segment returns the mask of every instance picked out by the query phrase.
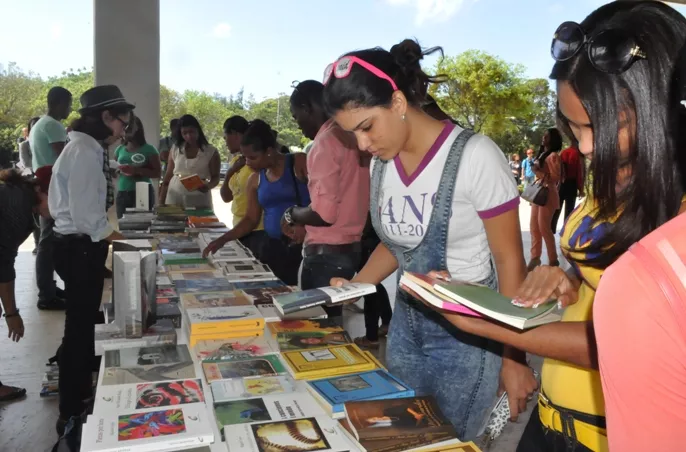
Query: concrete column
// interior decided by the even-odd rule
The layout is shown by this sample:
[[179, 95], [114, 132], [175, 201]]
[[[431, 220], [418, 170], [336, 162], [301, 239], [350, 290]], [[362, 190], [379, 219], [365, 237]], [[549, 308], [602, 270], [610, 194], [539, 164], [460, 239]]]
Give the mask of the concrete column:
[[[147, 142], [158, 147], [160, 134], [160, 11], [159, 0], [93, 0], [94, 8], [94, 73], [96, 85], [114, 84], [120, 88], [127, 100], [136, 105], [135, 113], [143, 122]], [[156, 191], [158, 184], [153, 184]]]

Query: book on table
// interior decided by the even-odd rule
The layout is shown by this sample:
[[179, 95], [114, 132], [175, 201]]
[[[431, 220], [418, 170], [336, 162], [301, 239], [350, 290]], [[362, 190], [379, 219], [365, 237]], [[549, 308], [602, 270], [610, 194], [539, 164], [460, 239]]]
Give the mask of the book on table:
[[182, 294], [180, 298], [182, 306], [186, 309], [214, 308], [223, 307], [248, 306], [253, 306], [251, 300], [241, 291], [238, 290], [234, 291], [213, 292], [203, 293], [188, 293]]
[[148, 324], [148, 317], [155, 314], [156, 287], [157, 273], [157, 253], [148, 251], [124, 251], [113, 253], [113, 299], [115, 315], [115, 321], [126, 338], [141, 338]]
[[293, 320], [324, 319], [325, 319], [329, 316], [320, 305], [313, 308], [306, 309], [289, 314], [283, 316], [273, 304], [260, 303], [256, 305], [256, 306], [265, 319], [265, 322], [277, 322]]
[[256, 337], [249, 337], [221, 340], [199, 341], [196, 346], [196, 354], [201, 361], [227, 361], [252, 358], [279, 353], [278, 348], [274, 345], [272, 341], [265, 336], [260, 336]]
[[302, 387], [301, 382], [297, 382], [287, 375], [277, 375], [273, 376], [263, 376], [217, 380], [210, 383], [213, 396], [215, 402], [257, 397], [269, 395], [285, 394], [295, 392]]
[[189, 379], [105, 386], [99, 387], [95, 398], [93, 413], [112, 413], [121, 414], [137, 412], [141, 410], [155, 409], [198, 403], [205, 403], [205, 397], [201, 379]]
[[182, 185], [189, 191], [196, 191], [206, 185], [204, 180], [196, 174], [186, 176], [179, 179]]
[[264, 329], [264, 319], [256, 307], [250, 305], [246, 306], [229, 306], [185, 309], [185, 313], [188, 321], [188, 330], [191, 336], [227, 332], [239, 330]]
[[555, 302], [551, 301], [535, 308], [526, 308], [513, 305], [511, 299], [490, 288], [480, 284], [456, 281], [446, 282], [417, 273], [405, 272], [400, 279], [400, 285], [413, 291], [425, 301], [439, 309], [469, 315], [490, 318], [519, 329], [526, 329], [558, 321], [562, 318]]
[[101, 366], [100, 379], [99, 385], [117, 385], [187, 379], [196, 379], [195, 367], [188, 345], [181, 345], [171, 346], [165, 345], [163, 346], [139, 347], [105, 351]]
[[344, 301], [353, 300], [368, 294], [376, 293], [376, 286], [372, 284], [356, 283], [351, 283], [338, 287], [332, 287], [332, 286], [306, 290], [292, 293], [273, 296], [274, 303], [278, 310], [283, 314], [288, 314], [300, 310], [322, 305], [334, 305]]
[[309, 380], [356, 373], [373, 370], [378, 367], [376, 361], [372, 359], [355, 344], [347, 344], [315, 349], [291, 351], [282, 353], [282, 357], [287, 364], [291, 375], [298, 380]]
[[216, 270], [210, 271], [197, 271], [185, 272], [187, 271], [175, 272], [169, 273], [169, 278], [173, 281], [184, 280], [207, 279], [223, 279], [224, 275], [220, 271]]
[[281, 352], [297, 350], [301, 350], [319, 348], [329, 346], [350, 344], [354, 342], [346, 331], [329, 333], [325, 332], [311, 331], [297, 331], [295, 332], [282, 332], [276, 334], [276, 341]]
[[277, 334], [281, 332], [309, 331], [326, 332], [341, 332], [345, 331], [334, 319], [323, 318], [325, 319], [311, 319], [283, 320], [279, 322], [273, 322], [268, 324], [268, 328], [272, 334]]
[[112, 350], [135, 347], [149, 347], [159, 345], [170, 345], [175, 346], [177, 343], [177, 336], [175, 328], [171, 320], [161, 319], [146, 330], [141, 338], [126, 338], [116, 323], [102, 324], [95, 325], [95, 334], [94, 338], [95, 352], [96, 356], [102, 356], [106, 350]]
[[285, 368], [278, 355], [265, 355], [259, 357], [244, 359], [237, 359], [229, 361], [206, 361], [202, 363], [202, 367], [205, 374], [206, 380], [210, 383], [217, 380], [261, 376], [271, 376], [281, 374], [285, 372]]

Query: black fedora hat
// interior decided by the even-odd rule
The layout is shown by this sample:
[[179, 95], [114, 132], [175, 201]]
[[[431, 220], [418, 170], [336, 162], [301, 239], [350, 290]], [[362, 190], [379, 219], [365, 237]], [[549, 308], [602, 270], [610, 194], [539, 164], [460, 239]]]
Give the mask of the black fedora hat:
[[125, 99], [120, 89], [115, 85], [102, 85], [90, 89], [83, 93], [80, 98], [81, 106], [79, 113], [86, 113], [98, 111], [116, 107], [126, 107], [132, 110], [136, 107]]

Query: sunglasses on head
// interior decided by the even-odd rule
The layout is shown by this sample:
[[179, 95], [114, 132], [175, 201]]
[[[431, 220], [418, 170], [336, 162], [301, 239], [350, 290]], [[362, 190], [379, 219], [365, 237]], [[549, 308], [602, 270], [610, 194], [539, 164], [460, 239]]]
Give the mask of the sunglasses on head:
[[563, 22], [558, 28], [554, 35], [551, 46], [551, 55], [557, 61], [566, 61], [577, 55], [585, 45], [588, 58], [594, 68], [602, 72], [612, 74], [619, 74], [627, 70], [636, 60], [647, 58], [637, 43], [634, 37], [623, 31], [615, 29], [603, 30], [589, 37], [580, 25], [574, 22]]
[[376, 76], [389, 82], [394, 91], [398, 91], [398, 87], [391, 77], [373, 65], [354, 56], [344, 56], [335, 62], [327, 66], [324, 73], [323, 84], [327, 85], [331, 78], [333, 76], [340, 79], [347, 77], [351, 72], [353, 65], [357, 64]]

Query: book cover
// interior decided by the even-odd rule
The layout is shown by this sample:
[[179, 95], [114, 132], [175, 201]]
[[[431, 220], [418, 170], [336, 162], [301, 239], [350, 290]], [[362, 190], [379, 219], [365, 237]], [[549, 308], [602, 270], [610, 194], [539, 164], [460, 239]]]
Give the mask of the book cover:
[[298, 331], [296, 332], [287, 332], [277, 333], [276, 337], [279, 348], [281, 352], [306, 349], [320, 348], [332, 345], [343, 345], [353, 343], [347, 332], [335, 332], [333, 333], [309, 331]]
[[197, 259], [191, 262], [193, 260], [186, 260], [186, 263], [170, 264], [169, 261], [165, 260], [165, 264], [167, 271], [171, 273], [176, 272], [191, 273], [196, 272], [214, 272], [215, 270], [213, 266], [207, 263], [205, 259]]
[[285, 372], [285, 368], [277, 355], [266, 355], [261, 357], [248, 359], [241, 359], [229, 361], [225, 361], [203, 362], [202, 365], [207, 381], [212, 382], [217, 380], [258, 376], [269, 376], [279, 374]]
[[325, 319], [292, 320], [285, 320], [278, 322], [268, 323], [269, 330], [274, 334], [282, 332], [311, 331], [316, 331], [332, 333], [346, 331], [334, 320], [330, 319]]
[[132, 239], [128, 240], [117, 240], [112, 242], [112, 252], [127, 251], [152, 251], [153, 249], [151, 241], [147, 239]]
[[272, 273], [266, 273], [244, 274], [229, 274], [225, 273], [226, 280], [232, 283], [251, 282], [268, 281], [277, 280], [276, 276]]
[[227, 332], [220, 332], [198, 335], [193, 335], [188, 338], [190, 347], [195, 347], [198, 343], [203, 341], [226, 340], [254, 337], [260, 337], [264, 336], [264, 328], [258, 328], [260, 329], [240, 330], [231, 330]]
[[104, 368], [102, 384], [107, 385], [130, 384], [196, 378], [194, 364], [188, 346], [183, 345], [175, 346], [159, 346], [130, 348], [104, 351]]
[[178, 294], [174, 288], [172, 287], [157, 287], [156, 296], [156, 298], [178, 298]]
[[[344, 418], [339, 420], [342, 431], [357, 450], [363, 450], [367, 452], [418, 452], [441, 451], [454, 451], [453, 447], [457, 445], [463, 445], [460, 441], [445, 434], [429, 434], [407, 437], [403, 437], [383, 439], [369, 439], [357, 440], [351, 427], [347, 419]], [[467, 449], [464, 452], [481, 452], [477, 450]], [[463, 452], [457, 449], [457, 452]]]
[[244, 290], [249, 289], [273, 288], [282, 287], [286, 287], [285, 283], [279, 280], [274, 277], [274, 279], [261, 281], [254, 281], [250, 280], [235, 282], [234, 285], [236, 289]]
[[205, 186], [205, 181], [196, 174], [180, 178], [179, 180], [185, 188], [189, 191], [195, 191]]
[[98, 389], [94, 407], [94, 413], [122, 413], [154, 408], [159, 408], [206, 402], [201, 381], [197, 379], [187, 379], [162, 382], [143, 383], [126, 385], [103, 386]]
[[452, 438], [457, 438], [456, 432], [448, 420], [440, 410], [436, 401], [432, 396], [365, 401], [345, 402], [345, 409], [346, 417], [355, 436], [359, 440], [406, 438], [415, 437], [423, 435], [446, 435]]
[[158, 286], [162, 286], [169, 287], [173, 286], [173, 282], [171, 280], [167, 275], [158, 273], [156, 277], [156, 285]]
[[146, 450], [182, 450], [211, 443], [215, 440], [210, 416], [204, 404], [196, 404], [179, 408], [115, 415], [94, 415], [90, 417], [85, 428], [81, 447], [83, 451], [100, 452], [127, 451]]
[[185, 280], [208, 279], [224, 279], [224, 276], [222, 272], [215, 270], [211, 271], [197, 271], [187, 272], [183, 271], [170, 273], [170, 277], [172, 281]]
[[227, 361], [239, 359], [247, 359], [272, 354], [277, 354], [278, 350], [272, 346], [271, 341], [267, 340], [263, 335], [259, 337], [239, 338], [234, 339], [207, 341], [199, 341], [196, 346], [196, 354], [201, 361]]
[[384, 370], [379, 369], [369, 372], [311, 381], [307, 383], [311, 391], [319, 399], [325, 403], [330, 414], [344, 414], [344, 403], [354, 401], [410, 397], [414, 396], [414, 390]]
[[166, 298], [157, 299], [156, 311], [156, 317], [158, 321], [166, 320], [171, 321], [175, 328], [181, 328], [182, 324], [182, 317], [181, 310], [177, 302], [173, 301], [178, 299]]
[[254, 305], [267, 304], [273, 304], [272, 296], [290, 293], [299, 289], [287, 286], [277, 286], [275, 287], [265, 287], [244, 289], [243, 291], [252, 301]]
[[220, 220], [214, 215], [203, 216], [189, 215], [188, 218], [188, 223], [191, 224], [201, 224], [218, 222]]
[[126, 338], [138, 338], [142, 337], [149, 315], [154, 315], [156, 294], [157, 264], [157, 256], [155, 252], [143, 251], [141, 252], [118, 252], [113, 254], [113, 295], [115, 315], [115, 321]]
[[271, 273], [269, 267], [255, 260], [246, 260], [248, 261], [243, 261], [226, 263], [223, 265], [225, 274], [245, 275], [260, 274], [267, 273]]
[[347, 344], [338, 346], [331, 346], [324, 348], [283, 352], [282, 356], [285, 362], [287, 363], [296, 379], [302, 379], [323, 378], [329, 376], [348, 374], [376, 369], [376, 364], [369, 359], [356, 344]]
[[260, 304], [256, 306], [265, 319], [265, 322], [276, 322], [294, 320], [317, 319], [327, 319], [327, 314], [321, 306], [317, 306], [313, 308], [306, 309], [285, 315], [282, 315], [273, 304]]
[[175, 281], [175, 287], [180, 294], [187, 293], [210, 292], [222, 292], [234, 290], [233, 284], [222, 278], [215, 278], [211, 279], [185, 280], [179, 280]]
[[351, 283], [340, 287], [326, 287], [273, 296], [274, 303], [279, 311], [285, 314], [312, 307], [325, 304], [335, 304], [343, 301], [355, 299], [368, 294], [376, 292], [376, 286], [371, 284]]
[[223, 426], [268, 421], [279, 421], [324, 415], [326, 414], [323, 410], [307, 392], [298, 392], [288, 394], [268, 395], [256, 398], [241, 399], [214, 403], [215, 416], [221, 429]]
[[200, 335], [233, 330], [261, 329], [264, 328], [264, 319], [259, 312], [254, 306], [248, 305], [246, 306], [231, 306], [204, 308], [198, 308], [186, 309], [186, 313], [189, 323], [189, 330], [192, 335]]
[[439, 309], [460, 314], [477, 317], [481, 317], [481, 314], [461, 304], [449, 300], [435, 289], [434, 285], [442, 281], [422, 274], [416, 274], [407, 272], [400, 278], [399, 285], [403, 290], [412, 292], [426, 302]]
[[94, 339], [95, 351], [96, 356], [101, 356], [107, 350], [136, 347], [147, 347], [159, 345], [171, 345], [175, 346], [177, 342], [177, 336], [175, 328], [171, 320], [162, 319], [147, 329], [141, 338], [126, 338], [119, 328], [116, 324], [99, 324], [95, 326], [95, 335]]
[[251, 300], [241, 291], [229, 291], [225, 292], [199, 293], [193, 293], [183, 294], [181, 298], [181, 304], [185, 309], [204, 308], [248, 306], [252, 306]]
[[233, 425], [225, 427], [224, 434], [227, 440], [227, 445], [230, 452], [282, 452], [286, 451], [321, 452], [341, 452], [353, 450], [335, 421], [325, 416], [272, 422]]
[[211, 385], [212, 394], [215, 402], [249, 398], [271, 395], [283, 394], [295, 392], [297, 388], [297, 383], [290, 376], [284, 375], [278, 375], [274, 376], [238, 378], [213, 381]]

